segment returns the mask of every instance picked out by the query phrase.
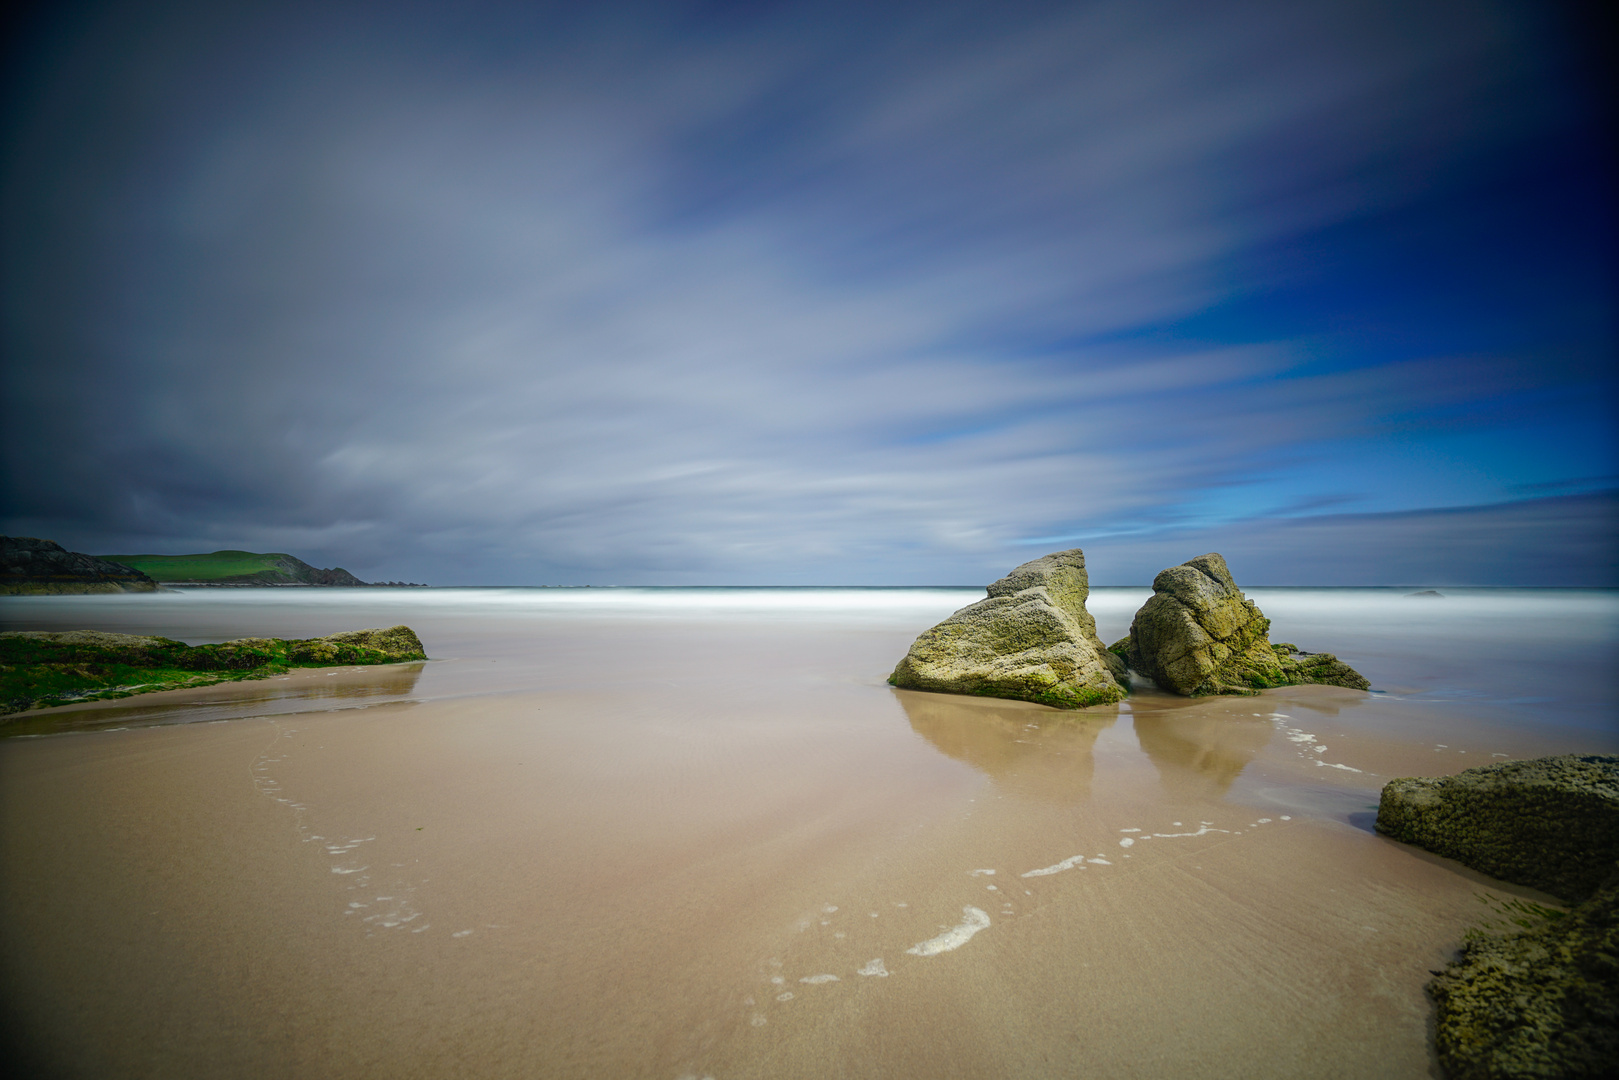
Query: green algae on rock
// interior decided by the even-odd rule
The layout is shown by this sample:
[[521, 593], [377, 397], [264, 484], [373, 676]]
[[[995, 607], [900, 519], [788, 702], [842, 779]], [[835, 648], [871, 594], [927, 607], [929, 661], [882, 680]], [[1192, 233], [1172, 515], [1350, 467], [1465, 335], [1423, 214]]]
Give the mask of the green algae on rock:
[[1437, 1009], [1435, 1039], [1441, 1065], [1450, 1080], [1609, 1077], [1619, 1056], [1619, 756], [1571, 755], [1497, 763], [1441, 778], [1400, 778], [1385, 784], [1376, 823], [1377, 832], [1459, 861], [1491, 876], [1539, 889], [1580, 906], [1520, 933], [1501, 935], [1470, 932], [1459, 957], [1427, 985]]
[[1371, 688], [1369, 682], [1353, 668], [1330, 653], [1307, 653], [1290, 644], [1275, 644], [1271, 646], [1277, 655], [1286, 685], [1313, 684], [1332, 685], [1364, 690]]
[[1505, 936], [1471, 932], [1460, 956], [1426, 986], [1436, 1008], [1435, 1041], [1441, 1065], [1449, 1080], [1525, 1080], [1532, 1078], [1593, 1078], [1612, 1076], [1619, 1054], [1619, 870], [1610, 865], [1608, 880], [1583, 904], [1537, 928]]
[[190, 646], [169, 638], [88, 631], [0, 633], [0, 712], [16, 714], [30, 709], [236, 680], [261, 678], [297, 667], [384, 664], [427, 659], [421, 642], [407, 625], [345, 632], [312, 639], [243, 638], [212, 645]]
[[1062, 708], [1074, 708], [1118, 702], [1128, 690], [1125, 662], [1102, 646], [1085, 603], [1088, 596], [1088, 577], [1082, 550], [1073, 548], [1022, 564], [987, 588], [988, 597], [957, 612], [918, 637], [888, 680], [895, 687], [1026, 700]]
[[1305, 683], [1322, 683], [1369, 690], [1369, 682], [1330, 653], [1304, 653], [1292, 645], [1273, 646], [1268, 640], [1269, 620], [1237, 587], [1222, 556], [1211, 552], [1160, 572], [1153, 582], [1154, 594], [1135, 615], [1129, 636], [1110, 647], [1113, 651], [1126, 650], [1130, 667], [1153, 680], [1158, 687], [1183, 696], [1214, 694], [1254, 694], [1263, 689]]
[[1376, 822], [1377, 832], [1456, 860], [1493, 877], [1542, 890], [1572, 903], [1585, 899], [1603, 882], [1619, 857], [1619, 756], [1573, 755], [1495, 763], [1443, 778], [1398, 778], [1384, 785]]

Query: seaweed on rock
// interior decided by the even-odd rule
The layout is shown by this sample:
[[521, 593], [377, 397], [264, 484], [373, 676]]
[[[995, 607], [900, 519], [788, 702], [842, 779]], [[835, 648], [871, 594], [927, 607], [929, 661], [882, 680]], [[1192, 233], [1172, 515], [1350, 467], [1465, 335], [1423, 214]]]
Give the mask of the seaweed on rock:
[[232, 680], [261, 678], [297, 667], [384, 664], [427, 659], [421, 642], [407, 625], [346, 632], [313, 639], [242, 638], [217, 644], [192, 646], [164, 637], [85, 631], [0, 633], [0, 712], [15, 714], [31, 709]]

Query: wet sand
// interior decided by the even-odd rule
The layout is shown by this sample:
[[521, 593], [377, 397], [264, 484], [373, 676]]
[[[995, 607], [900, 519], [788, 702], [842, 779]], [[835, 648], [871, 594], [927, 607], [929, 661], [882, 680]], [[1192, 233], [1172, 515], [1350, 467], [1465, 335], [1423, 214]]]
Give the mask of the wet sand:
[[456, 658], [413, 671], [306, 673], [350, 688], [322, 699], [292, 684], [231, 714], [230, 696], [268, 689], [252, 683], [102, 704], [109, 721], [147, 722], [179, 695], [209, 721], [0, 742], [0, 960], [13, 1031], [41, 1063], [67, 1076], [478, 1077], [1430, 1076], [1429, 1007], [1420, 987], [1487, 912], [1477, 895], [1540, 897], [1372, 835], [1376, 791], [1391, 775], [1438, 774], [1508, 756], [1569, 750], [1567, 733], [1478, 727], [1389, 696], [1315, 686], [1197, 702], [1143, 692], [1122, 706], [1067, 714], [1030, 705], [894, 691], [880, 680], [913, 631], [820, 624], [578, 621], [524, 639], [462, 637]]

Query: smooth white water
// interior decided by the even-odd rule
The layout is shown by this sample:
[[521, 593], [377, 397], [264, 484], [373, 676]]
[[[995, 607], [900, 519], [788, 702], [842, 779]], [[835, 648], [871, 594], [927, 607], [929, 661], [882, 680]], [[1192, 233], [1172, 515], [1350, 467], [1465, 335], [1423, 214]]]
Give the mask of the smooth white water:
[[[528, 634], [567, 636], [569, 626], [697, 624], [738, 628], [800, 625], [859, 633], [917, 633], [985, 594], [976, 588], [516, 588], [358, 589], [177, 589], [151, 595], [0, 598], [0, 629], [91, 629], [164, 635], [198, 645], [246, 635], [301, 637], [404, 622], [416, 629], [434, 659], [521, 653]], [[1245, 592], [1272, 620], [1271, 637], [1313, 652], [1333, 652], [1368, 677], [1376, 690], [1428, 708], [1469, 708], [1484, 723], [1567, 728], [1604, 736], [1619, 726], [1619, 590], [1446, 589], [1440, 598], [1412, 596], [1410, 589], [1351, 589], [1255, 588]], [[1148, 588], [1094, 588], [1088, 604], [1104, 643], [1126, 635], [1135, 610], [1152, 594]], [[412, 691], [427, 698], [464, 692], [431, 664]], [[566, 673], [544, 664], [529, 668], [525, 685], [557, 686]], [[899, 656], [884, 656], [853, 677], [882, 679]]]

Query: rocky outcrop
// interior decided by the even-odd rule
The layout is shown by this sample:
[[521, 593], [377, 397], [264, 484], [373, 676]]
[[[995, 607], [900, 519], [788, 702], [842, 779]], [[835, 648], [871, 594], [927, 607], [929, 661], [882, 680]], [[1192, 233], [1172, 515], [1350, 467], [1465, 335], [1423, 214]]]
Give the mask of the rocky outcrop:
[[1273, 646], [1268, 640], [1269, 620], [1237, 588], [1222, 556], [1212, 552], [1161, 572], [1153, 581], [1154, 594], [1136, 614], [1128, 638], [1114, 644], [1111, 650], [1128, 658], [1129, 666], [1163, 689], [1186, 696], [1210, 694], [1250, 694], [1266, 688], [1303, 683], [1323, 683], [1368, 690], [1369, 682], [1330, 653], [1303, 653], [1291, 644]]
[[0, 537], [0, 595], [30, 595], [108, 593], [154, 591], [158, 584], [145, 574], [131, 567], [84, 554], [67, 551], [54, 541], [25, 537]]
[[1534, 760], [1503, 762], [1471, 769], [1447, 778], [1398, 778], [1384, 785], [1376, 822], [1379, 833], [1453, 859], [1491, 876], [1541, 890], [1573, 903], [1591, 895], [1619, 860], [1619, 756], [1565, 755]]
[[240, 638], [217, 644], [191, 646], [168, 638], [89, 631], [0, 633], [0, 712], [11, 713], [79, 701], [278, 674], [291, 668], [383, 664], [427, 659], [421, 642], [408, 626], [344, 632], [313, 639]]
[[1334, 654], [1305, 652], [1290, 643], [1276, 643], [1271, 646], [1280, 664], [1285, 685], [1313, 684], [1332, 685], [1355, 689], [1366, 690], [1370, 688], [1369, 681], [1349, 665], [1337, 659]]
[[316, 568], [287, 555], [287, 560], [302, 567], [301, 572], [294, 571], [294, 579], [314, 585], [354, 587], [368, 585], [343, 568]]
[[1619, 775], [1619, 756], [1565, 755], [1479, 767], [1447, 778], [1399, 778], [1384, 786], [1376, 827], [1380, 833], [1454, 859], [1491, 876], [1539, 889], [1578, 905], [1566, 914], [1521, 901], [1511, 903], [1525, 932], [1500, 935], [1471, 931], [1459, 957], [1427, 985], [1437, 1009], [1436, 1050], [1450, 1080], [1610, 1076], [1619, 1054]]
[[1547, 909], [1550, 920], [1523, 932], [1505, 935], [1471, 933], [1459, 957], [1427, 985], [1436, 1006], [1435, 1038], [1440, 1064], [1449, 1080], [1486, 1080], [1611, 1077], [1619, 1055], [1619, 873], [1619, 868], [1593, 896], [1561, 917]]
[[1088, 596], [1088, 577], [1082, 550], [1074, 548], [1025, 563], [988, 587], [988, 598], [960, 610], [918, 637], [888, 681], [902, 688], [1028, 700], [1064, 709], [1117, 702], [1127, 692], [1126, 665], [1102, 646], [1085, 603]]

